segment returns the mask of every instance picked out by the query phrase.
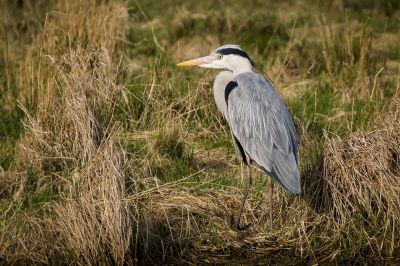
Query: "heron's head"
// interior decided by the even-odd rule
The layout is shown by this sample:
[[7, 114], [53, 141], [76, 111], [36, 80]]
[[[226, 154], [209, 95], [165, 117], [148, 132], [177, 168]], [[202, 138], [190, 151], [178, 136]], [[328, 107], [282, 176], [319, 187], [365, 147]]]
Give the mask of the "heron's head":
[[176, 65], [179, 66], [197, 66], [207, 68], [223, 69], [228, 70], [235, 73], [252, 71], [254, 64], [245, 51], [241, 49], [239, 45], [225, 45], [216, 49], [206, 56], [182, 62]]

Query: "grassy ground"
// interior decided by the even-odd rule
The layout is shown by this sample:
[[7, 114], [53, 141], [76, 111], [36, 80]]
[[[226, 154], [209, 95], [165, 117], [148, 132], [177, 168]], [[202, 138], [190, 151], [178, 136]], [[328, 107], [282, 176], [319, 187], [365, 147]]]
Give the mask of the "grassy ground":
[[[0, 11], [0, 262], [7, 264], [31, 263], [102, 264], [233, 264], [398, 263], [400, 256], [400, 198], [399, 164], [400, 152], [400, 80], [400, 5], [394, 0], [368, 1], [228, 1], [50, 1], [3, 1]], [[275, 187], [274, 200], [274, 230], [268, 231], [266, 190], [270, 180], [254, 167], [255, 179], [243, 219], [249, 226], [245, 231], [235, 231], [230, 224], [230, 216], [238, 210], [242, 186], [242, 167], [230, 140], [228, 127], [214, 105], [211, 89], [215, 71], [200, 69], [177, 69], [174, 64], [185, 59], [207, 54], [216, 47], [229, 43], [240, 44], [256, 63], [256, 70], [270, 77], [293, 116], [299, 137], [300, 169], [304, 194], [293, 198]]]

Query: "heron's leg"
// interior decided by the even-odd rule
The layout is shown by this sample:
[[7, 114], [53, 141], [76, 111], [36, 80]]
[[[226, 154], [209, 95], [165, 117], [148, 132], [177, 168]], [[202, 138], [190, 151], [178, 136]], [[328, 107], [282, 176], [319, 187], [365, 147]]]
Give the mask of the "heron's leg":
[[242, 214], [245, 202], [248, 195], [249, 190], [252, 180], [250, 166], [251, 165], [247, 164], [247, 168], [248, 174], [245, 185], [244, 184], [243, 195], [241, 205], [238, 213], [236, 225], [237, 229], [240, 229], [240, 222], [241, 214]]
[[269, 211], [270, 229], [272, 232], [273, 224], [273, 182], [271, 178], [270, 182], [269, 199]]

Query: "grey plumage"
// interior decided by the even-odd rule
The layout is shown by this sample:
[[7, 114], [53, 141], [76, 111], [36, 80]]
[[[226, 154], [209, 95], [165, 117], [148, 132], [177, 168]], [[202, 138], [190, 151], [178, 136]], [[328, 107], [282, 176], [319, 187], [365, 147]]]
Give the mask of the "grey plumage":
[[301, 194], [300, 179], [297, 167], [297, 145], [296, 132], [290, 114], [271, 84], [263, 77], [251, 72], [240, 74], [233, 79], [237, 84], [237, 87], [230, 92], [227, 98], [227, 119], [233, 135], [240, 143], [249, 159], [258, 165], [278, 184], [289, 193], [294, 194]]

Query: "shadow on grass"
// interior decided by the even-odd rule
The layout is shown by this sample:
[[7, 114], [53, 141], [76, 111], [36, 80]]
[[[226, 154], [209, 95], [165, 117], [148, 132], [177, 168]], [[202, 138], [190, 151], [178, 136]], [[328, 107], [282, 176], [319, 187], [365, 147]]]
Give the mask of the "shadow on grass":
[[333, 202], [332, 194], [329, 186], [326, 179], [322, 177], [323, 167], [323, 158], [321, 154], [317, 160], [315, 164], [305, 169], [301, 174], [301, 181], [303, 185], [303, 196], [308, 205], [316, 212], [321, 214], [329, 212], [332, 206]]

